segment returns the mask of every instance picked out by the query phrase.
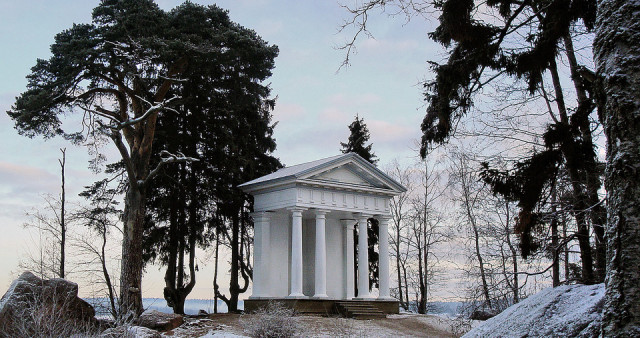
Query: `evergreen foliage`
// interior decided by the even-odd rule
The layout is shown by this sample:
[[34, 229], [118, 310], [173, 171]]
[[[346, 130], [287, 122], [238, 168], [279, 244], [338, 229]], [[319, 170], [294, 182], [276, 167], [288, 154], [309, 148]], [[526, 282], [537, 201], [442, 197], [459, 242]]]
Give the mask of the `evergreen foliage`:
[[[253, 32], [229, 21], [227, 13], [214, 6], [203, 7], [188, 2], [170, 11], [163, 11], [151, 0], [102, 0], [94, 10], [92, 24], [78, 24], [56, 35], [49, 60], [38, 60], [28, 76], [27, 90], [19, 96], [9, 113], [19, 133], [31, 137], [38, 135], [47, 138], [61, 136], [75, 142], [89, 141], [95, 144], [111, 139], [121, 155], [121, 165], [129, 180], [125, 201], [121, 276], [120, 280], [121, 314], [138, 316], [142, 310], [141, 284], [143, 265], [143, 229], [150, 220], [146, 212], [148, 191], [154, 176], [173, 163], [212, 160], [226, 161], [226, 168], [234, 168], [215, 185], [219, 199], [218, 211], [225, 215], [237, 214], [247, 200], [234, 185], [279, 165], [269, 154], [275, 147], [268, 115], [274, 101], [266, 100], [270, 90], [259, 82], [270, 75], [278, 47], [269, 46]], [[170, 120], [176, 116], [193, 118], [188, 125], [175, 125], [178, 134], [198, 123], [225, 126], [225, 132], [200, 129], [189, 134], [191, 141], [214, 137], [232, 136], [233, 142], [217, 142], [215, 150], [164, 146], [165, 150], [154, 146], [158, 126], [166, 130], [172, 128]], [[212, 118], [196, 122], [205, 99], [216, 103], [231, 102], [220, 106], [219, 120]], [[204, 164], [182, 166], [181, 175], [197, 186], [207, 183], [193, 178]], [[82, 112], [83, 123], [72, 125], [73, 130], [63, 130], [62, 116]], [[216, 79], [216, 87], [224, 92], [189, 91], [212, 79]], [[193, 199], [193, 209], [206, 207]], [[176, 141], [167, 133], [167, 144]], [[233, 108], [233, 114], [221, 113]], [[188, 158], [183, 153], [198, 154]], [[232, 231], [240, 232], [236, 225]], [[196, 67], [203, 67], [201, 74]], [[172, 134], [179, 137], [188, 135]]]
[[369, 131], [363, 119], [356, 115], [354, 121], [349, 126], [350, 134], [347, 143], [340, 142], [342, 149], [342, 153], [354, 152], [366, 160], [375, 165], [378, 160], [374, 153], [372, 151], [372, 144], [366, 145], [370, 138]]
[[[215, 44], [226, 48], [225, 52], [220, 52], [216, 63], [197, 60], [190, 62], [183, 75], [188, 79], [174, 93], [182, 98], [175, 108], [182, 114], [171, 114], [158, 123], [155, 152], [159, 155], [163, 151], [199, 158], [200, 161], [165, 167], [151, 188], [149, 207], [152, 217], [145, 232], [145, 260], [159, 262], [167, 266], [164, 297], [176, 313], [182, 313], [184, 301], [195, 285], [197, 265], [193, 259], [197, 246], [206, 247], [215, 239], [215, 231], [230, 232], [227, 221], [249, 207], [250, 197], [235, 187], [241, 183], [272, 172], [281, 167], [280, 161], [270, 155], [275, 149], [275, 141], [272, 137], [271, 112], [275, 102], [269, 98], [270, 88], [260, 83], [271, 74], [277, 50], [276, 46], [269, 46], [252, 31], [231, 22], [226, 12], [216, 7], [204, 7], [187, 3], [176, 9], [189, 17], [183, 21], [197, 23], [216, 17], [217, 36]], [[232, 274], [252, 275], [247, 259], [238, 253], [238, 268], [244, 271], [232, 270]]]
[[[564, 39], [570, 36], [570, 28], [580, 20], [588, 29], [592, 29], [595, 18], [595, 0], [573, 1], [559, 0], [545, 1], [534, 0], [530, 1], [494, 0], [487, 2], [487, 12], [479, 12], [473, 0], [447, 0], [435, 2], [435, 7], [441, 11], [440, 24], [429, 36], [435, 41], [450, 49], [447, 63], [440, 65], [432, 63], [436, 76], [434, 80], [425, 84], [425, 98], [428, 103], [427, 113], [421, 126], [423, 132], [421, 154], [424, 158], [432, 143], [442, 143], [452, 134], [454, 125], [473, 105], [472, 95], [488, 83], [484, 76], [491, 72], [497, 72], [525, 80], [531, 93], [541, 86], [544, 72], [549, 70], [555, 63], [555, 58], [560, 52], [559, 47]], [[508, 43], [509, 35], [522, 34], [521, 27], [526, 27], [528, 48], [516, 48]], [[490, 11], [496, 11], [500, 16], [490, 23], [480, 18]], [[593, 108], [593, 100], [584, 103], [584, 109], [588, 114]]]
[[[372, 149], [372, 144], [366, 144], [370, 138], [369, 131], [363, 119], [356, 115], [353, 122], [348, 126], [350, 133], [347, 143], [341, 142], [342, 147], [341, 152], [346, 154], [352, 152], [356, 153], [364, 159], [375, 165], [378, 160]], [[370, 218], [368, 221], [367, 234], [368, 238], [369, 276], [369, 285], [370, 289], [377, 285], [379, 278], [379, 256], [375, 249], [375, 245], [379, 244], [379, 226], [378, 221], [374, 218]], [[354, 257], [357, 257], [358, 244], [358, 233], [354, 234]], [[354, 267], [356, 274], [358, 270], [357, 266], [358, 262], [354, 262]]]
[[[493, 170], [485, 162], [483, 176], [486, 182], [493, 186], [494, 192], [518, 202], [521, 210], [516, 225], [516, 231], [521, 234], [521, 247], [523, 256], [529, 256], [538, 246], [531, 236], [532, 229], [545, 223], [551, 218], [539, 218], [542, 208], [549, 203], [542, 191], [549, 192], [557, 177], [556, 173], [564, 167], [572, 183], [573, 197], [573, 209], [577, 222], [583, 269], [583, 282], [592, 283], [604, 280], [605, 253], [603, 228], [606, 215], [598, 194], [602, 180], [602, 166], [598, 163], [592, 133], [593, 128], [591, 115], [595, 111], [598, 88], [594, 86], [592, 72], [577, 62], [572, 41], [574, 27], [582, 25], [588, 31], [593, 29], [595, 17], [595, 1], [535, 0], [527, 1], [493, 0], [486, 3], [486, 9], [480, 10], [472, 0], [445, 0], [434, 4], [440, 10], [439, 27], [429, 36], [449, 49], [449, 58], [444, 65], [432, 64], [436, 75], [434, 80], [425, 84], [425, 96], [428, 106], [421, 128], [423, 132], [420, 154], [424, 158], [433, 144], [444, 143], [455, 131], [455, 126], [473, 107], [475, 94], [497, 78], [512, 77], [524, 82], [531, 95], [544, 86], [544, 73], [550, 74], [553, 82], [556, 104], [559, 117], [549, 124], [543, 136], [544, 149], [533, 149], [530, 156], [515, 163], [512, 172]], [[576, 91], [577, 106], [574, 111], [566, 106], [556, 61], [560, 54], [565, 54]], [[592, 259], [587, 218], [592, 222], [596, 239], [596, 275], [592, 271]], [[493, 20], [487, 20], [486, 15], [493, 16]]]

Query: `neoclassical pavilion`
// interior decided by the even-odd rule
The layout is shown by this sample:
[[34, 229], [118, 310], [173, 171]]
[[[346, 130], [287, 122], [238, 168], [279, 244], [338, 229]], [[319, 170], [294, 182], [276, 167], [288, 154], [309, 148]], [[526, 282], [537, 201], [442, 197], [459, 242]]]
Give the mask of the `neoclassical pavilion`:
[[[254, 196], [254, 251], [253, 292], [251, 297], [245, 301], [245, 310], [251, 310], [271, 299], [287, 301], [297, 307], [321, 306], [326, 311], [333, 306], [331, 302], [351, 300], [372, 301], [377, 304], [385, 304], [385, 312], [397, 312], [397, 303], [389, 296], [389, 271], [388, 226], [390, 215], [390, 200], [407, 189], [355, 153], [348, 153], [332, 157], [284, 168], [270, 174], [240, 185], [242, 190]], [[368, 277], [367, 222], [369, 218], [376, 218], [379, 222], [379, 291], [377, 297], [370, 294]], [[355, 295], [354, 247], [354, 226], [358, 227], [358, 253], [357, 262], [366, 262], [358, 265], [358, 293]]]

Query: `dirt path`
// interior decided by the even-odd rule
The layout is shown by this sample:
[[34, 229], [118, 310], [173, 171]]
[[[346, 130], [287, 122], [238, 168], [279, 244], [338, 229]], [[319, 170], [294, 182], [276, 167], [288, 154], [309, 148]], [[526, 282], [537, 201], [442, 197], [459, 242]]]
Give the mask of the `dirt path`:
[[[331, 317], [301, 316], [295, 317], [300, 328], [299, 337], [305, 337], [427, 337], [454, 337], [449, 328], [450, 321], [437, 316], [425, 315], [407, 314], [405, 315], [391, 315], [384, 319], [370, 320], [359, 320]], [[182, 326], [172, 331], [162, 334], [167, 337], [239, 337], [246, 336], [242, 323], [256, 319], [251, 315], [217, 314], [210, 315], [206, 318], [188, 318]]]

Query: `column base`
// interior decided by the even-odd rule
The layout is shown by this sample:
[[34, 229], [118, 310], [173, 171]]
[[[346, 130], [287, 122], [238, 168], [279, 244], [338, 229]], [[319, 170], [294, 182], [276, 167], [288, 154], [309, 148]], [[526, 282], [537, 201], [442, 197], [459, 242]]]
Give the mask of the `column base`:
[[376, 298], [368, 296], [366, 297], [355, 297], [351, 299], [354, 300], [362, 300], [371, 301], [376, 299]]
[[312, 299], [327, 299], [329, 298], [328, 295], [324, 294], [322, 295], [315, 295], [309, 298]]
[[376, 300], [383, 301], [396, 301], [396, 299], [391, 297], [379, 297], [377, 298], [376, 299]]
[[257, 300], [261, 300], [270, 299], [274, 297], [264, 296], [253, 296], [253, 295], [248, 298], [248, 299]]
[[289, 294], [291, 295], [284, 297], [287, 299], [307, 299], [310, 297], [303, 295], [305, 294], [297, 293], [295, 294]]

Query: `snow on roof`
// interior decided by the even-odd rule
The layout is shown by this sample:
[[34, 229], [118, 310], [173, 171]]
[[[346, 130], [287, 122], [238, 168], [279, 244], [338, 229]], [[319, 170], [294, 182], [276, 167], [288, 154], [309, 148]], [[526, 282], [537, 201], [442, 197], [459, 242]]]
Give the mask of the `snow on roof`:
[[350, 156], [351, 153], [347, 153], [313, 161], [300, 164], [289, 167], [282, 168], [273, 173], [266, 175], [245, 183], [238, 185], [241, 187], [251, 185], [268, 181], [286, 178], [295, 176], [300, 173], [323, 165], [329, 162], [339, 159], [343, 157]]

